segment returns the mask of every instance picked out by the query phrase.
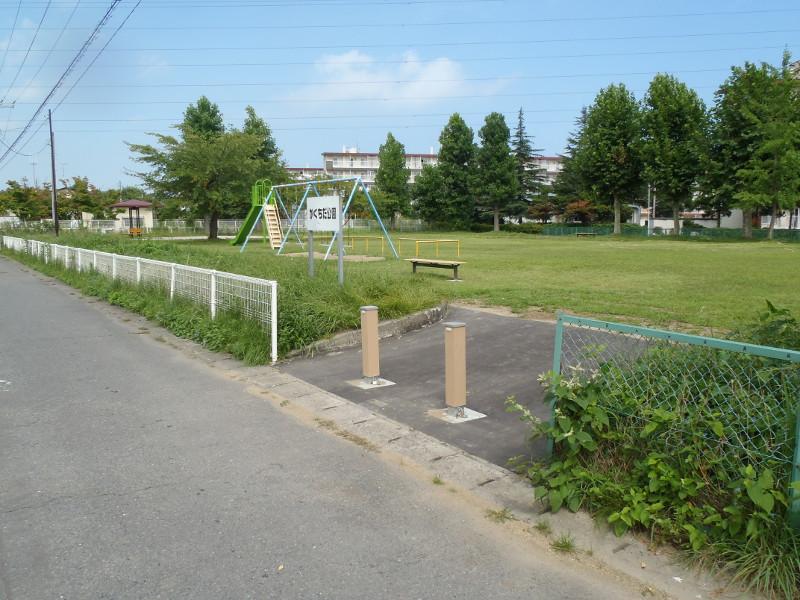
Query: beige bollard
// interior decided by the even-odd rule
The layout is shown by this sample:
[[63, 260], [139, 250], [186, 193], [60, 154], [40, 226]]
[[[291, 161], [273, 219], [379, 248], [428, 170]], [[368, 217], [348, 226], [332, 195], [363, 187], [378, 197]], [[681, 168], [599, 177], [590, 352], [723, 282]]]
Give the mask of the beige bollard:
[[378, 315], [378, 306], [363, 306], [360, 308], [361, 318], [362, 352], [362, 377], [365, 379], [370, 379], [373, 384], [377, 384], [380, 375], [379, 356]]
[[466, 328], [464, 322], [444, 322], [445, 332], [445, 401], [448, 408], [458, 416], [463, 416], [466, 400]]

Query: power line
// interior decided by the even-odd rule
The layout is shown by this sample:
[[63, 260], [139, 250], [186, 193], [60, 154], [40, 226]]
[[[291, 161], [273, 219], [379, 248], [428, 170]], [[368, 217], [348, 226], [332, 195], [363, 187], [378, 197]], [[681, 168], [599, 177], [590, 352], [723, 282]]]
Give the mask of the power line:
[[[481, 57], [449, 58], [455, 62], [480, 62], [563, 59], [576, 58], [597, 58], [623, 56], [636, 56], [688, 54], [769, 50], [780, 50], [797, 47], [796, 42], [785, 45], [689, 49], [678, 49], [645, 51], [599, 52], [564, 54], [516, 55]], [[200, 68], [219, 67], [252, 67], [318, 65], [320, 60], [308, 61], [245, 62], [187, 63], [159, 63], [151, 68], [179, 68], [196, 67]], [[425, 59], [407, 58], [406, 59], [337, 61], [337, 66], [346, 65], [407, 64], [421, 65], [435, 63], [442, 58]], [[139, 63], [108, 63], [95, 66], [95, 69], [148, 67]], [[63, 68], [58, 65], [52, 65], [53, 68]]]
[[108, 47], [119, 32], [125, 25], [130, 18], [141, 3], [142, 0], [137, 0], [136, 4], [131, 9], [114, 31], [104, 45], [103, 45], [84, 70], [76, 79], [68, 90], [61, 99], [56, 106], [56, 109], [62, 105], [64, 101], [92, 67], [98, 59]]
[[[507, 0], [388, 0], [380, 2], [356, 1], [358, 0], [335, 1], [329, 0], [304, 2], [300, 1], [270, 2], [226, 2], [222, 3], [218, 0], [214, 3], [199, 3], [198, 0], [194, 0], [194, 3], [160, 3], [150, 2], [143, 8], [152, 9], [181, 8], [253, 8], [276, 7], [293, 7], [323, 6], [327, 7], [350, 6], [393, 6], [451, 4], [504, 4]], [[106, 6], [101, 2], [88, 2], [83, 5], [88, 8]], [[33, 7], [43, 4], [40, 2], [28, 2], [29, 6]], [[55, 6], [67, 6], [66, 2], [56, 2]], [[0, 4], [0, 8], [11, 4]]]
[[[299, 127], [273, 128], [270, 130], [274, 132], [289, 131], [320, 131], [361, 130], [383, 130], [429, 128], [435, 126], [435, 124], [394, 125], [385, 125], [387, 124], [358, 126], [344, 125], [333, 127]], [[118, 128], [114, 129], [60, 129], [59, 131], [63, 133], [134, 133], [149, 134], [153, 133], [166, 134], [175, 133], [171, 130], [165, 130], [153, 132], [139, 129], [123, 128]], [[574, 119], [569, 120], [547, 121], [526, 121], [526, 124], [542, 125], [547, 124], [571, 124], [575, 122]], [[508, 113], [510, 116], [514, 113]], [[484, 115], [487, 113], [479, 113]]]
[[47, 14], [50, 7], [50, 3], [49, 1], [40, 19], [35, 32], [20, 64], [11, 82], [3, 96], [3, 101], [16, 83], [18, 77], [28, 58], [32, 48], [35, 43], [42, 24]]
[[4, 68], [9, 49], [14, 37], [15, 30], [18, 20], [22, 3], [22, 0], [19, 0], [17, 6], [16, 12], [11, 30], [11, 33], [7, 44], [4, 50], [2, 59], [0, 62], [0, 73], [2, 73], [3, 68]]
[[[86, 53], [92, 43], [96, 38], [101, 30], [109, 20], [113, 12], [121, 0], [114, 0], [83, 45], [73, 59], [67, 68], [61, 75], [53, 87], [39, 105], [30, 119], [21, 132], [0, 157], [0, 165], [4, 161], [26, 134], [34, 122], [41, 113], [45, 106]], [[41, 129], [41, 124], [34, 135]]]
[[[561, 79], [606, 77], [648, 76], [667, 71], [672, 73], [687, 74], [727, 72], [729, 68], [710, 68], [706, 69], [695, 69], [673, 70], [665, 69], [654, 71], [602, 73], [553, 74], [527, 75], [502, 75], [486, 77], [474, 77], [430, 79], [347, 80], [346, 85], [378, 85], [412, 83], [454, 83], [463, 82], [532, 80], [547, 79]], [[291, 81], [243, 82], [192, 83], [114, 84], [95, 84], [83, 86], [87, 88], [115, 89], [122, 88], [173, 88], [196, 87], [270, 87], [293, 86], [343, 86], [342, 81]], [[47, 86], [31, 86], [35, 88]]]
[[[513, 19], [412, 22], [354, 23], [350, 22], [339, 24], [330, 23], [314, 24], [299, 24], [263, 25], [251, 24], [226, 26], [216, 25], [179, 25], [132, 27], [127, 31], [164, 31], [229, 30], [307, 30], [311, 29], [372, 28], [446, 27], [480, 25], [530, 24], [564, 22], [599, 22], [641, 20], [675, 18], [690, 18], [714, 16], [734, 16], [800, 12], [798, 8], [787, 8], [785, 9], [763, 9], [728, 11], [712, 11], [688, 13], [675, 13], [605, 16], [545, 17], [525, 19]], [[84, 27], [74, 27], [70, 30], [85, 30], [90, 28]]]
[[[654, 34], [623, 36], [555, 38], [519, 40], [477, 40], [441, 42], [417, 42], [333, 45], [305, 45], [245, 46], [231, 47], [225, 46], [145, 47], [115, 48], [108, 52], [126, 52], [149, 51], [171, 52], [226, 51], [255, 51], [339, 49], [394, 48], [425, 47], [467, 47], [501, 45], [521, 45], [555, 43], [652, 40], [659, 39], [691, 39], [695, 38], [774, 34], [799, 33], [800, 29], [776, 29], [774, 30], [759, 30], [728, 32], [707, 32], [652, 35]], [[59, 51], [67, 52], [71, 50], [64, 49]], [[14, 50], [8, 52], [20, 52]]]
[[[34, 82], [54, 51], [75, 14], [81, 0], [76, 0], [75, 4], [65, 23], [51, 47], [49, 52], [34, 74], [28, 80], [24, 87], [16, 95], [16, 100], [23, 96], [24, 92], [31, 87], [32, 82]], [[8, 130], [10, 116], [10, 112], [3, 130], [5, 135]], [[46, 87], [44, 86], [32, 86], [35, 87]]]
[[[217, 104], [244, 104], [291, 103], [374, 102], [405, 102], [411, 100], [438, 100], [461, 99], [544, 96], [583, 95], [591, 95], [596, 94], [598, 89], [587, 91], [540, 92], [524, 93], [502, 94], [495, 93], [440, 96], [411, 96], [389, 97], [349, 98], [305, 98], [277, 99], [273, 98], [261, 99], [229, 99], [217, 100]], [[143, 100], [121, 101], [84, 101], [62, 102], [67, 105], [97, 106], [118, 105], [142, 105], [169, 104], [186, 105], [196, 101], [196, 98], [185, 100]], [[716, 89], [717, 86], [709, 85], [694, 86], [694, 89]], [[631, 90], [635, 93], [643, 93], [647, 90]], [[22, 104], [33, 104], [31, 103], [18, 103]]]
[[[400, 118], [445, 117], [449, 117], [452, 113], [440, 113], [376, 114], [367, 115], [361, 114], [337, 115], [318, 115], [270, 116], [268, 121], [289, 120], [320, 120], [335, 119], [339, 120], [350, 119], [375, 119]], [[120, 118], [98, 119], [77, 118], [73, 119], [67, 118], [58, 119], [60, 123], [135, 123], [158, 122], [175, 122], [175, 116], [171, 117], [143, 118]], [[566, 112], [573, 113], [579, 111], [580, 107], [568, 109], [527, 109], [524, 113], [551, 113]], [[460, 112], [462, 116], [469, 115], [473, 116], [485, 114], [485, 112]], [[519, 107], [505, 111], [498, 111], [510, 115], [515, 115]]]
[[[124, 26], [139, 6], [142, 0], [138, 0], [114, 31], [106, 42], [100, 49], [80, 75], [76, 79], [57, 104], [54, 110], [58, 109], [76, 86], [83, 78], [106, 49], [118, 33]], [[44, 126], [44, 121], [36, 130], [28, 141], [23, 144], [23, 148], [33, 139]], [[119, 0], [115, 0], [117, 1], [111, 6], [106, 14], [108, 16], [110, 11], [114, 9]], [[60, 84], [60, 81], [50, 93], [51, 96]], [[36, 110], [41, 110], [47, 100], [47, 97], [41, 106]], [[0, 158], [1, 164], [4, 156]], [[18, 141], [25, 131], [17, 139]]]
[[[22, 89], [19, 95], [21, 96], [24, 91], [28, 89], [32, 83], [43, 69], [67, 29], [67, 25], [71, 22], [80, 4], [81, 0], [76, 0], [72, 10], [67, 19], [64, 26], [60, 31], [43, 62], [39, 65], [37, 70]], [[47, 87], [45, 86], [32, 86], [35, 87]]]

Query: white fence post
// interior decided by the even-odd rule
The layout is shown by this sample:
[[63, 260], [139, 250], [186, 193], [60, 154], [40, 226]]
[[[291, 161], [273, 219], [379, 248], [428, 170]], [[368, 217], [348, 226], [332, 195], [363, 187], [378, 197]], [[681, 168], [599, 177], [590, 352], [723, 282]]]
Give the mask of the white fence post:
[[139, 257], [137, 257], [136, 260], [136, 283], [139, 284], [141, 280], [141, 262]]
[[93, 263], [92, 265], [94, 270], [96, 271], [97, 269], [97, 252], [95, 249], [93, 252]]
[[116, 254], [112, 254], [112, 280], [115, 280], [117, 275], [117, 267]]
[[78, 272], [82, 272], [82, 253], [80, 249], [78, 249], [77, 251], [76, 249], [77, 259], [77, 268]]
[[172, 301], [174, 298], [175, 287], [176, 277], [176, 269], [175, 264], [171, 264], [170, 281], [170, 300]]
[[217, 288], [216, 271], [212, 270], [210, 274], [210, 306], [211, 318], [215, 320], [216, 314], [217, 303], [216, 300], [216, 286]]
[[271, 304], [270, 313], [271, 335], [271, 360], [272, 364], [276, 364], [278, 357], [278, 289], [277, 282], [273, 281], [271, 284]]

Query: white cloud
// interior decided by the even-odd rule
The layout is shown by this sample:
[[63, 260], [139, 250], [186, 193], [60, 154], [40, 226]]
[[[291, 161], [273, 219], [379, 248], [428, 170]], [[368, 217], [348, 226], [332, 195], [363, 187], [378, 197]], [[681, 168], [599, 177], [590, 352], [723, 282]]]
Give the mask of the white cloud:
[[431, 104], [444, 97], [481, 93], [497, 88], [497, 82], [484, 82], [478, 87], [465, 79], [462, 66], [457, 62], [445, 57], [422, 61], [415, 51], [407, 51], [395, 63], [387, 64], [378, 62], [371, 56], [357, 50], [352, 50], [341, 54], [325, 55], [315, 65], [314, 83], [299, 87], [289, 94], [290, 99], [304, 99], [316, 101], [322, 104], [327, 101], [391, 99], [386, 103], [421, 106]]

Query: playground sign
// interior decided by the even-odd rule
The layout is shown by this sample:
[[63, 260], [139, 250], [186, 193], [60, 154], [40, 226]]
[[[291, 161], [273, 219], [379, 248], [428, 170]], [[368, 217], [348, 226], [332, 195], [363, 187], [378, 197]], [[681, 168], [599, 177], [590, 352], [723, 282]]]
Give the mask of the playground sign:
[[307, 231], [325, 232], [340, 231], [340, 197], [333, 195], [329, 196], [308, 196], [306, 203], [306, 227]]

